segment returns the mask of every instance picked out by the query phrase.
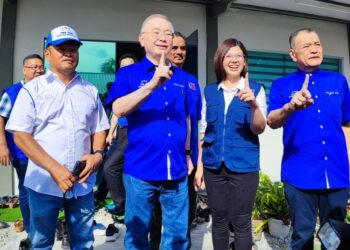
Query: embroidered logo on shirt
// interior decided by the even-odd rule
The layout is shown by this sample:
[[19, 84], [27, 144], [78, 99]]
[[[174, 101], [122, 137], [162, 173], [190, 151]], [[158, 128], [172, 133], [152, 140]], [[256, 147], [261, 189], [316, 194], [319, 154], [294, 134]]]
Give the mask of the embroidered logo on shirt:
[[149, 82], [146, 80], [141, 80], [139, 85], [138, 88], [140, 88], [147, 84]]
[[326, 91], [325, 94], [330, 95], [328, 96], [335, 95], [339, 95], [339, 92], [337, 91]]
[[196, 84], [191, 82], [189, 82], [188, 87], [193, 90], [196, 90]]
[[180, 84], [176, 83], [174, 83], [174, 87], [175, 86], [179, 87], [184, 88], [184, 86]]

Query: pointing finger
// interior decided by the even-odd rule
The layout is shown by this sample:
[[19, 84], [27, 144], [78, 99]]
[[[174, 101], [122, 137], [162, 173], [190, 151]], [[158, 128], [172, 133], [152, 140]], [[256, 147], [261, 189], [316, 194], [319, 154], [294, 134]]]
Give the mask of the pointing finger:
[[161, 55], [160, 61], [159, 64], [161, 66], [166, 66], [165, 52], [163, 51]]
[[245, 77], [245, 85], [244, 89], [250, 89], [249, 80], [249, 76], [248, 72], [246, 72]]
[[304, 82], [302, 86], [301, 92], [302, 91], [304, 91], [308, 89], [309, 81], [309, 76], [310, 78], [309, 74], [306, 74]]

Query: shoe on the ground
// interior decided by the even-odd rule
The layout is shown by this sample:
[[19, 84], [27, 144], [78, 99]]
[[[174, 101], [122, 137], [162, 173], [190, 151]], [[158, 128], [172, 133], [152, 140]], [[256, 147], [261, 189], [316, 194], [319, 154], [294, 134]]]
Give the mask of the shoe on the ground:
[[113, 216], [113, 218], [116, 223], [122, 224], [126, 223], [124, 221], [125, 217], [123, 213], [122, 215], [117, 215]]
[[30, 250], [31, 248], [31, 242], [29, 238], [25, 238], [27, 239], [24, 239], [20, 241], [19, 250]]
[[22, 232], [24, 231], [24, 227], [23, 220], [19, 219], [21, 220], [18, 220], [15, 222], [14, 227], [16, 232]]
[[4, 229], [9, 227], [11, 226], [7, 223], [3, 221], [0, 221], [0, 229]]
[[105, 207], [107, 210], [108, 211], [116, 209], [116, 205], [113, 203], [109, 204], [106, 204]]
[[106, 236], [105, 241], [107, 242], [111, 242], [115, 241], [118, 237], [120, 233], [118, 228], [113, 224], [109, 224], [106, 231]]
[[70, 249], [69, 239], [69, 235], [66, 231], [63, 235], [62, 239], [61, 248], [64, 249]]

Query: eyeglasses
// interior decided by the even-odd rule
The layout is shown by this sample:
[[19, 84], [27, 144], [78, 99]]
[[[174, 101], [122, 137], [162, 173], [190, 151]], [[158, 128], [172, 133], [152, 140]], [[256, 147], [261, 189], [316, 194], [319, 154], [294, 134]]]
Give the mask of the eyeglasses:
[[234, 58], [237, 60], [241, 60], [244, 59], [244, 55], [242, 54], [225, 54], [224, 57], [224, 59], [231, 60]]
[[162, 36], [163, 34], [164, 36], [167, 40], [168, 40], [172, 39], [174, 35], [173, 32], [169, 31], [170, 30], [162, 31], [158, 29], [155, 29], [149, 32], [143, 32], [141, 33], [146, 33], [150, 34], [152, 38], [157, 39], [161, 38]]
[[44, 71], [45, 67], [44, 69], [44, 65], [37, 65], [33, 66], [24, 66], [25, 68], [29, 68], [35, 71], [40, 71], [38, 70], [43, 71]]

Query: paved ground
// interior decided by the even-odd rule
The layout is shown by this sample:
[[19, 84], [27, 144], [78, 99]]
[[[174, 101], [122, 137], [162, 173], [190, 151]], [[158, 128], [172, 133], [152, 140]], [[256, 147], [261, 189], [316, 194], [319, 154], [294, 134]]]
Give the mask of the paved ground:
[[[192, 250], [213, 250], [211, 239], [211, 222], [201, 224], [194, 228], [191, 233], [192, 237]], [[0, 229], [0, 249], [7, 250], [13, 250], [18, 249], [19, 241], [27, 236], [24, 232], [20, 233], [16, 233], [13, 227], [13, 223], [11, 223], [11, 227], [6, 229]], [[279, 249], [290, 250], [289, 242], [290, 236], [283, 240], [271, 237], [268, 233], [263, 233], [261, 240], [256, 242], [257, 249], [262, 250], [268, 250], [272, 249], [277, 250]], [[95, 250], [106, 250], [113, 249], [124, 250], [123, 241], [125, 233], [125, 226], [117, 224], [120, 230], [120, 234], [118, 238], [115, 242], [105, 242], [105, 236], [95, 236], [95, 240], [94, 247]], [[111, 216], [102, 209], [97, 212], [95, 218], [98, 224], [101, 224], [106, 227], [112, 220]], [[61, 242], [56, 240], [53, 250], [61, 250]], [[316, 245], [315, 249], [321, 249]]]

